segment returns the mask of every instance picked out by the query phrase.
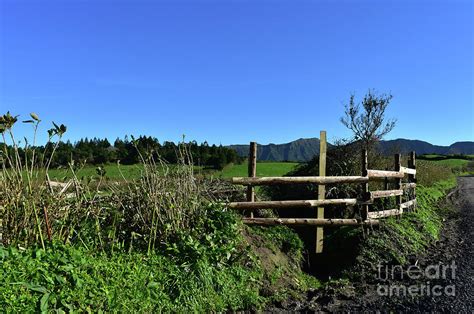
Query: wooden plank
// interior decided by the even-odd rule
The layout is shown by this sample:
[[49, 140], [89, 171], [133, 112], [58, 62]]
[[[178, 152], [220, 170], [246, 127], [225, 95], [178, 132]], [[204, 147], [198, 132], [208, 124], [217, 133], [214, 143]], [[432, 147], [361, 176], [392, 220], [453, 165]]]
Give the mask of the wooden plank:
[[367, 198], [373, 199], [382, 198], [388, 197], [399, 196], [403, 195], [403, 190], [401, 189], [397, 190], [393, 190], [379, 191], [374, 191], [368, 192], [368, 194]]
[[[414, 199], [416, 199], [416, 187], [415, 181], [416, 183], [416, 173], [412, 174], [409, 174], [408, 179], [408, 180], [410, 183], [411, 184], [415, 184], [415, 185], [415, 186], [412, 191], [411, 196]], [[408, 166], [416, 171], [416, 155], [415, 151], [412, 151], [410, 154], [408, 165]], [[414, 209], [415, 211], [416, 209], [416, 204], [415, 202]]]
[[402, 172], [405, 174], [415, 175], [416, 173], [416, 169], [412, 169], [405, 167], [401, 167], [400, 171], [401, 169], [401, 173]]
[[402, 183], [401, 185], [402, 189], [412, 189], [416, 188], [416, 186], [417, 184], [413, 182], [408, 182], [410, 183]]
[[320, 176], [304, 176], [300, 177], [256, 177], [252, 178], [244, 177], [234, 177], [227, 180], [232, 184], [245, 185], [251, 185], [255, 186], [262, 185], [268, 185], [291, 184], [318, 184], [325, 185], [329, 184], [346, 183], [364, 183], [369, 181], [369, 178], [365, 176], [328, 176], [324, 177]]
[[[400, 172], [401, 166], [401, 158], [400, 154], [395, 154], [394, 157], [394, 167], [395, 171], [403, 174], [404, 173]], [[396, 196], [396, 203], [397, 207], [401, 208], [400, 205], [402, 202], [402, 195]], [[397, 190], [400, 190], [401, 188], [401, 184], [403, 176], [396, 181], [396, 182], [395, 186]]]
[[375, 170], [369, 169], [371, 170], [367, 170], [367, 174], [369, 178], [402, 178], [404, 177], [404, 173], [400, 171], [391, 171], [379, 170]]
[[[361, 162], [361, 172], [363, 177], [369, 177], [368, 174], [368, 153], [366, 149], [362, 149]], [[365, 201], [372, 200], [372, 198], [366, 196], [369, 191], [369, 186], [368, 182], [367, 182], [362, 185], [362, 191], [364, 195], [364, 199]], [[369, 205], [367, 204], [361, 206], [361, 215], [363, 220], [367, 219], [367, 217], [369, 210]]]
[[389, 209], [391, 210], [386, 210], [373, 212], [369, 212], [368, 215], [368, 219], [377, 219], [392, 216], [400, 215], [403, 213], [403, 209]]
[[307, 225], [322, 226], [334, 226], [353, 225], [351, 226], [360, 225], [378, 225], [380, 221], [376, 220], [367, 220], [363, 221], [355, 219], [324, 219], [302, 218], [243, 218], [243, 222], [247, 224], [260, 225], [299, 225], [303, 226]]
[[68, 186], [69, 183], [66, 183], [54, 181], [48, 181], [48, 184], [52, 187], [60, 187], [62, 188]]
[[400, 204], [400, 208], [404, 209], [409, 208], [416, 205], [417, 201], [418, 200], [414, 199], [409, 201], [408, 201]]
[[[319, 164], [319, 177], [326, 177], [326, 164], [327, 144], [326, 131], [320, 131], [320, 141]], [[316, 242], [315, 253], [322, 253], [323, 247], [324, 231], [322, 227], [316, 227]], [[325, 185], [318, 185], [318, 200], [325, 200]], [[324, 207], [317, 207], [317, 219], [324, 219]]]
[[268, 201], [246, 202], [232, 202], [227, 204], [228, 208], [239, 209], [274, 209], [297, 208], [312, 208], [320, 206], [329, 205], [354, 205], [358, 204], [358, 199], [328, 199], [326, 200], [301, 200], [279, 201]]
[[[257, 176], [256, 175], [256, 164], [257, 146], [256, 142], [250, 142], [249, 150], [248, 165], [248, 176], [252, 178]], [[254, 202], [255, 200], [255, 192], [253, 187], [248, 185], [247, 190], [247, 201], [250, 202]], [[253, 219], [255, 213], [251, 210], [250, 215]]]

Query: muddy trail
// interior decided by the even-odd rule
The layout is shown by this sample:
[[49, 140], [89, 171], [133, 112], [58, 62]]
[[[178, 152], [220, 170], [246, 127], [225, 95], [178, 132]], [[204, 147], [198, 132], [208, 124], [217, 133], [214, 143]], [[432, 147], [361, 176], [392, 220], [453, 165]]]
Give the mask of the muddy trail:
[[286, 310], [294, 311], [363, 312], [369, 311], [424, 312], [449, 312], [474, 313], [474, 176], [458, 177], [458, 187], [447, 196], [447, 204], [456, 208], [446, 220], [440, 238], [424, 256], [413, 256], [408, 266], [381, 266], [374, 276], [375, 280], [368, 282], [354, 282], [350, 285], [314, 291], [309, 293], [306, 300], [302, 302], [291, 302], [282, 306]]

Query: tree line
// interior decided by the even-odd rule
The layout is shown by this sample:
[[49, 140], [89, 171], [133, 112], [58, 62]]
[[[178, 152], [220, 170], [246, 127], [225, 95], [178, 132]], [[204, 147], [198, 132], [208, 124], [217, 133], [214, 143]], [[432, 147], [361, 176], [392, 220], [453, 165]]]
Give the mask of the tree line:
[[[209, 145], [206, 141], [199, 144], [195, 141], [183, 144], [177, 144], [171, 141], [167, 141], [160, 143], [157, 138], [149, 136], [141, 136], [136, 138], [125, 136], [124, 139], [117, 138], [112, 145], [107, 139], [92, 138], [94, 139], [83, 138], [74, 143], [61, 141], [57, 143], [50, 142], [43, 146], [34, 147], [40, 155], [56, 150], [51, 161], [51, 167], [67, 166], [71, 160], [82, 163], [97, 165], [119, 162], [128, 165], [140, 163], [140, 154], [145, 157], [152, 153], [155, 158], [160, 158], [171, 164], [178, 162], [178, 155], [179, 145], [185, 145], [191, 155], [195, 165], [221, 170], [226, 165], [230, 163], [241, 163], [244, 158], [239, 156], [235, 150], [219, 145]], [[20, 156], [24, 156], [24, 150], [19, 148]]]

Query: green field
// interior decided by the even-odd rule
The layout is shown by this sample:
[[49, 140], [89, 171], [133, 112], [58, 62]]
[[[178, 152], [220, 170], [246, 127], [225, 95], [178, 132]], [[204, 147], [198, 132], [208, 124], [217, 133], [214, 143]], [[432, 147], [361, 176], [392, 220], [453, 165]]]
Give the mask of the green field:
[[[274, 176], [282, 176], [286, 174], [295, 168], [299, 164], [294, 162], [263, 162], [261, 163], [257, 163], [257, 177]], [[244, 177], [248, 176], [248, 167], [247, 163], [236, 165], [229, 165], [224, 168], [218, 175], [225, 178], [232, 177]]]
[[457, 167], [462, 167], [466, 165], [470, 162], [469, 160], [461, 159], [444, 159], [446, 160], [442, 160], [430, 161], [438, 164], [447, 166], [452, 168]]
[[[130, 180], [139, 178], [143, 168], [142, 164], [133, 165], [125, 165], [110, 164], [103, 166], [106, 171], [106, 178], [113, 180], [123, 180], [123, 178]], [[281, 176], [286, 174], [293, 169], [299, 163], [291, 162], [265, 162], [261, 163], [257, 163], [257, 176]], [[197, 174], [211, 175], [224, 178], [233, 177], [247, 176], [247, 163], [235, 165], [231, 164], [227, 166], [221, 171], [209, 170], [196, 166], [195, 170]], [[62, 168], [64, 169], [49, 169], [49, 175], [51, 180], [60, 181], [64, 181], [72, 177], [72, 173], [70, 169]], [[97, 166], [88, 165], [80, 169], [76, 170], [76, 174], [79, 179], [83, 178], [98, 177], [96, 170]]]
[[[139, 178], [140, 174], [144, 167], [140, 164], [134, 165], [124, 165], [110, 164], [104, 166], [106, 173], [106, 177], [113, 180], [123, 180], [123, 176], [127, 179], [134, 179]], [[65, 169], [49, 169], [49, 177], [53, 180], [63, 181], [72, 177], [72, 173], [70, 169], [63, 168]], [[98, 176], [96, 171], [97, 167], [95, 166], [88, 165], [75, 171], [78, 178], [86, 177], [94, 177]]]

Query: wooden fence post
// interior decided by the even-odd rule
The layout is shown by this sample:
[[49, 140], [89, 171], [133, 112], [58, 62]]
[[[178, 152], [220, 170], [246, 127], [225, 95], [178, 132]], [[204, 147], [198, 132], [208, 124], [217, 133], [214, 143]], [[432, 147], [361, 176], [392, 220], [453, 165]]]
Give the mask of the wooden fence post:
[[[319, 176], [323, 177], [326, 176], [326, 164], [327, 144], [326, 131], [320, 131], [320, 140], [319, 163]], [[323, 227], [316, 227], [316, 253], [321, 253], [323, 250], [323, 246], [324, 232]], [[318, 187], [318, 200], [325, 200], [325, 185], [320, 184]], [[317, 219], [324, 219], [324, 207], [317, 207]]]
[[[399, 170], [400, 172], [401, 164], [401, 155], [399, 154], [395, 154], [394, 157], [394, 171], [398, 172]], [[401, 210], [402, 197], [403, 196], [396, 196], [396, 202], [397, 208], [400, 208]], [[402, 180], [403, 179], [399, 178], [397, 179], [396, 180], [396, 189], [401, 189], [401, 184]]]
[[[248, 176], [251, 177], [256, 177], [256, 165], [257, 147], [257, 143], [255, 142], [250, 142], [249, 150], [248, 167]], [[247, 188], [247, 201], [252, 202], [256, 201], [255, 200], [255, 196], [254, 187], [250, 185]], [[252, 217], [253, 219], [254, 215], [253, 209], [250, 213], [251, 219]]]
[[[368, 176], [368, 153], [366, 149], [363, 149], [362, 152], [361, 167], [362, 172], [362, 176], [364, 177]], [[361, 216], [362, 221], [365, 221], [367, 218], [369, 210], [369, 205], [365, 204], [366, 205], [362, 205], [362, 209]], [[362, 189], [363, 195], [368, 195], [369, 189], [369, 183], [367, 182], [362, 185]]]
[[[415, 151], [412, 151], [409, 158], [408, 165], [409, 168], [416, 169], [416, 155]], [[416, 183], [416, 175], [414, 174], [409, 174], [408, 177], [409, 182], [412, 183]], [[412, 189], [412, 199], [416, 199], [416, 187], [415, 187], [413, 188]], [[416, 210], [416, 202], [415, 205], [413, 207], [414, 210]]]

